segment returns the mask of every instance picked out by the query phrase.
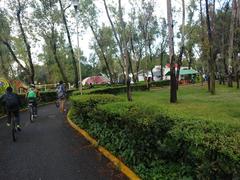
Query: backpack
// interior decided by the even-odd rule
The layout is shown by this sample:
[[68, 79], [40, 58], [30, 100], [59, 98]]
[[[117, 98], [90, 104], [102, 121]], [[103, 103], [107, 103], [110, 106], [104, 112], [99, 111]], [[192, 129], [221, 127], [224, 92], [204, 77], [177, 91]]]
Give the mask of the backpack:
[[57, 90], [58, 99], [59, 98], [64, 98], [65, 96], [65, 90], [63, 85], [60, 85]]
[[10, 93], [12, 94], [6, 94], [5, 99], [7, 109], [13, 110], [11, 109], [17, 109], [19, 107], [19, 103], [18, 100], [17, 95]]
[[30, 90], [28, 93], [27, 97], [30, 99], [33, 99], [37, 97], [35, 91], [34, 90]]

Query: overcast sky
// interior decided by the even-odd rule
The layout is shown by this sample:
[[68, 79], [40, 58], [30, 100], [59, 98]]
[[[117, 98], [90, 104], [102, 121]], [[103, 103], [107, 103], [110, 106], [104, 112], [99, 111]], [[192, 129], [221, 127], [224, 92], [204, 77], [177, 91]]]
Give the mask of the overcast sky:
[[[88, 56], [91, 52], [91, 50], [89, 48], [89, 42], [93, 36], [89, 28], [88, 31], [84, 32], [82, 37], [80, 37], [80, 45], [84, 52], [84, 55], [88, 57]], [[167, 0], [156, 0], [156, 4], [155, 9], [156, 9], [155, 13], [159, 18], [162, 17], [167, 18], [167, 6], [166, 4]], [[101, 20], [103, 22], [110, 25], [109, 22], [109, 21], [105, 12], [103, 1], [104, 0], [96, 0], [97, 6], [102, 11]], [[181, 0], [172, 0], [173, 7], [180, 11], [181, 11]], [[129, 0], [122, 0], [122, 6], [128, 11], [130, 6], [129, 5]], [[174, 14], [174, 20], [180, 23], [181, 19], [181, 16], [179, 12], [178, 14]], [[73, 39], [73, 44], [76, 45], [76, 36], [74, 36]], [[186, 4], [187, 6], [190, 0], [184, 0], [186, 1]], [[107, 0], [107, 2], [111, 2], [111, 0]], [[118, 2], [118, 0], [114, 0], [117, 2]], [[179, 25], [178, 23], [177, 27]]]
[[[83, 51], [85, 56], [88, 58], [91, 52], [90, 48], [89, 47], [89, 43], [93, 36], [89, 28], [88, 30], [81, 29], [80, 42], [80, 47]], [[162, 17], [167, 18], [167, 10], [166, 1], [168, 0], [156, 0], [155, 13], [158, 18]], [[104, 10], [103, 0], [96, 0], [97, 7], [101, 10], [102, 14], [98, 17], [101, 17], [101, 21], [105, 23], [105, 24], [109, 24], [106, 14]], [[172, 0], [173, 7], [178, 10], [181, 11], [181, 0]], [[180, 12], [176, 14], [174, 14], [174, 20], [178, 22], [180, 22], [176, 25], [175, 29], [177, 29], [177, 27], [181, 22], [181, 14]], [[122, 0], [122, 5], [126, 10], [126, 12], [129, 11], [129, 0]], [[35, 58], [38, 53], [39, 53], [40, 49], [38, 48], [42, 45], [38, 44], [36, 48], [33, 48], [33, 51]], [[75, 47], [77, 46], [77, 38], [76, 34], [73, 34], [72, 39], [74, 48]], [[0, 7], [6, 8], [6, 0], [0, 0]], [[185, 0], [186, 2], [186, 6], [187, 6], [190, 0]], [[72, 18], [70, 23], [74, 23], [75, 22]], [[107, 0], [107, 3], [110, 3], [111, 1], [112, 0]], [[119, 1], [115, 0], [114, 2], [118, 2]]]

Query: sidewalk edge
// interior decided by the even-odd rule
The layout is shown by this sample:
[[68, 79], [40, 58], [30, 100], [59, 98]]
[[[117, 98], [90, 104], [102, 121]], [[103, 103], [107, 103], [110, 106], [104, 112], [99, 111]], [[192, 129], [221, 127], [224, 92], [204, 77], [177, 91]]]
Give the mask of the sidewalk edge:
[[67, 120], [68, 122], [71, 126], [73, 128], [81, 134], [86, 139], [93, 145], [96, 146], [96, 147], [100, 153], [101, 153], [108, 159], [124, 174], [130, 179], [135, 180], [140, 180], [140, 178], [128, 167], [120, 160], [103, 147], [98, 145], [96, 140], [91, 137], [88, 133], [79, 127], [70, 119], [69, 114], [71, 113], [68, 113], [67, 116]]

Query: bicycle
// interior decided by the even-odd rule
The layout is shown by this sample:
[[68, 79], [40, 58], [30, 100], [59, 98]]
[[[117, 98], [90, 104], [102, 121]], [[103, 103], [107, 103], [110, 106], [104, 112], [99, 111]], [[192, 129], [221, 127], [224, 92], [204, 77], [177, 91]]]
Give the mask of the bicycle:
[[28, 104], [29, 110], [30, 120], [31, 124], [34, 120], [36, 112], [36, 107], [34, 107], [34, 102], [29, 102]]

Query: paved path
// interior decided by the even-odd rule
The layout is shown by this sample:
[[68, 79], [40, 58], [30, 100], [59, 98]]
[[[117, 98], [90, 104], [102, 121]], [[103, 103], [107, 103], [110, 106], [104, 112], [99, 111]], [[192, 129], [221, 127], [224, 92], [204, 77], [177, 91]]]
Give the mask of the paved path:
[[63, 114], [59, 114], [55, 106], [53, 105], [47, 105], [49, 106], [39, 108], [39, 115], [40, 115], [34, 123], [30, 123], [28, 119], [28, 113], [21, 113], [21, 116], [23, 131], [17, 134], [17, 142], [13, 144], [10, 134], [10, 129], [6, 125], [6, 119], [0, 121], [0, 180], [96, 180], [127, 179], [124, 175], [115, 169], [112, 163], [95, 150], [86, 140], [70, 127], [65, 119]]

